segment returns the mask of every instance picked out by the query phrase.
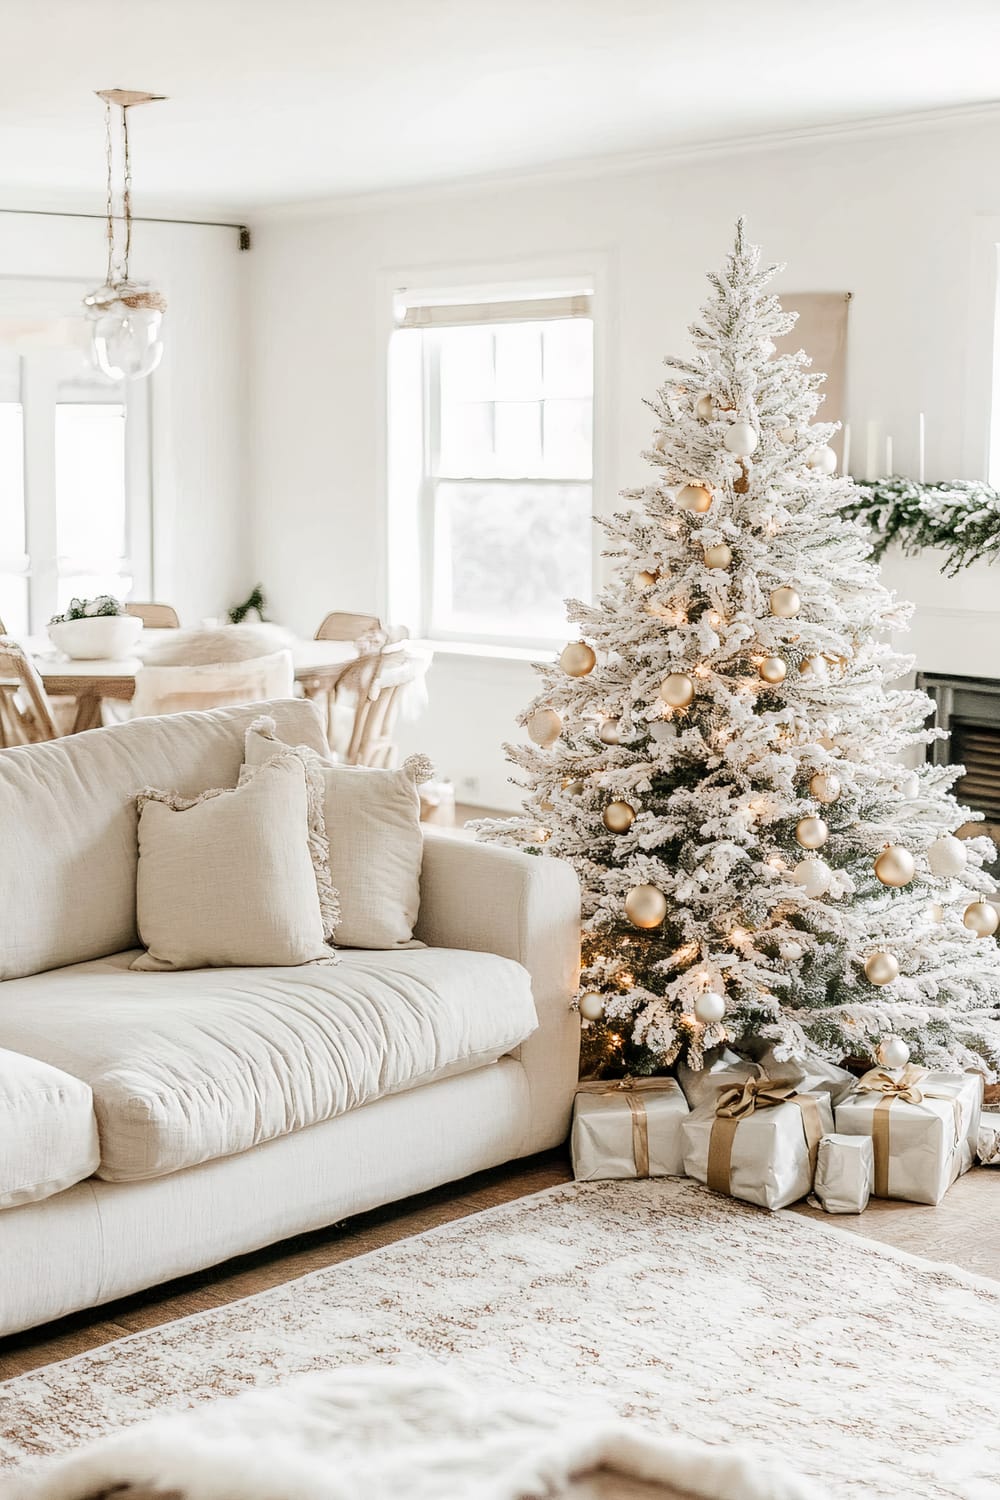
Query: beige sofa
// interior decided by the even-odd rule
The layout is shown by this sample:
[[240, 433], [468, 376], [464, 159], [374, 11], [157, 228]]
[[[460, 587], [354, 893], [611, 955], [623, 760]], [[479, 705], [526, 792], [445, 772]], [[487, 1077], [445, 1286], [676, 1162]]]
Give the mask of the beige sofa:
[[[225, 969], [149, 974], [129, 970], [135, 948], [136, 791], [151, 784], [193, 795], [212, 785], [236, 785], [246, 727], [263, 710], [258, 706], [135, 721], [48, 744], [0, 752], [0, 1224], [0, 1334], [47, 1321], [554, 1144], [565, 1138], [576, 1077], [579, 1028], [570, 1004], [577, 978], [579, 915], [577, 882], [569, 866], [438, 834], [425, 840], [418, 936], [426, 946], [383, 953], [344, 949], [339, 964], [286, 969]], [[310, 703], [266, 704], [284, 741], [326, 748], [319, 718]]]

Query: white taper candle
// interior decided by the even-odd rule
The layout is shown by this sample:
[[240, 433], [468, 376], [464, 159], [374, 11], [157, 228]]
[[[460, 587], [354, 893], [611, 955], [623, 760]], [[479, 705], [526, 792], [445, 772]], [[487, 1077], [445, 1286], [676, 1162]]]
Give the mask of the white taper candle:
[[925, 481], [925, 415], [921, 411], [918, 418], [918, 480], [922, 485]]
[[850, 472], [849, 466], [850, 458], [850, 424], [846, 422], [843, 429], [841, 473], [845, 476], [848, 476]]

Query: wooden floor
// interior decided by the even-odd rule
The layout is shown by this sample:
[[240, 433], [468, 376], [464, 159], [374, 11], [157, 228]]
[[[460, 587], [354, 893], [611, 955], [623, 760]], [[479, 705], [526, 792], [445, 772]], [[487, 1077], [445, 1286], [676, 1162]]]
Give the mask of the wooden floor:
[[[296, 1239], [97, 1309], [0, 1341], [0, 1379], [10, 1378], [138, 1331], [242, 1298], [318, 1269], [355, 1257], [435, 1226], [541, 1190], [571, 1178], [567, 1155], [560, 1150], [484, 1173]], [[980, 1168], [959, 1179], [938, 1209], [874, 1199], [864, 1216], [832, 1218], [803, 1204], [795, 1211], [824, 1220], [835, 1227], [1000, 1280], [1000, 1168]]]

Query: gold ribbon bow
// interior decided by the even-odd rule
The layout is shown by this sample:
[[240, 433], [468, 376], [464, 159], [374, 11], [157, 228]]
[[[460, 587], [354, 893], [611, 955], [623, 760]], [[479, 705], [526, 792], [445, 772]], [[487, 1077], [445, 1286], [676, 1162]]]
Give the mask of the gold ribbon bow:
[[579, 1083], [576, 1092], [606, 1095], [622, 1094], [629, 1106], [632, 1117], [632, 1136], [633, 1156], [637, 1179], [648, 1178], [650, 1166], [647, 1111], [641, 1093], [653, 1091], [670, 1091], [680, 1087], [673, 1078], [652, 1076], [640, 1078], [626, 1077], [619, 1080], [595, 1080]]
[[716, 1102], [716, 1114], [710, 1134], [707, 1168], [707, 1185], [716, 1192], [729, 1194], [731, 1190], [731, 1170], [733, 1145], [738, 1127], [758, 1110], [772, 1108], [785, 1103], [794, 1103], [799, 1109], [809, 1157], [811, 1174], [815, 1172], [819, 1142], [824, 1133], [817, 1098], [809, 1094], [798, 1094], [796, 1082], [783, 1083], [761, 1076], [747, 1079], [742, 1085], [722, 1088]]
[[876, 1104], [872, 1119], [872, 1137], [874, 1161], [874, 1196], [889, 1198], [890, 1127], [890, 1110], [893, 1103], [899, 1100], [919, 1107], [927, 1098], [950, 1099], [952, 1103], [955, 1129], [954, 1151], [960, 1145], [962, 1114], [960, 1101], [951, 1093], [920, 1087], [928, 1074], [928, 1070], [912, 1063], [906, 1065], [897, 1078], [882, 1068], [872, 1069], [860, 1078], [857, 1085], [858, 1092], [874, 1092], [883, 1095]]

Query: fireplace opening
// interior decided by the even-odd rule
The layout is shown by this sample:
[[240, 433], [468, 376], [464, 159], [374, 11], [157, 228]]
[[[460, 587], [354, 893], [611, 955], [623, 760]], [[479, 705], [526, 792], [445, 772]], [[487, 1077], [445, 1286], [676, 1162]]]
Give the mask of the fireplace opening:
[[[935, 724], [949, 733], [949, 739], [936, 741], [928, 747], [928, 757], [935, 764], [963, 764], [966, 772], [955, 784], [955, 794], [961, 802], [984, 814], [985, 822], [965, 825], [960, 834], [986, 833], [1000, 845], [1000, 682], [992, 679], [917, 673], [917, 687], [928, 693], [935, 705]], [[1000, 873], [999, 860], [991, 868], [993, 873]]]

